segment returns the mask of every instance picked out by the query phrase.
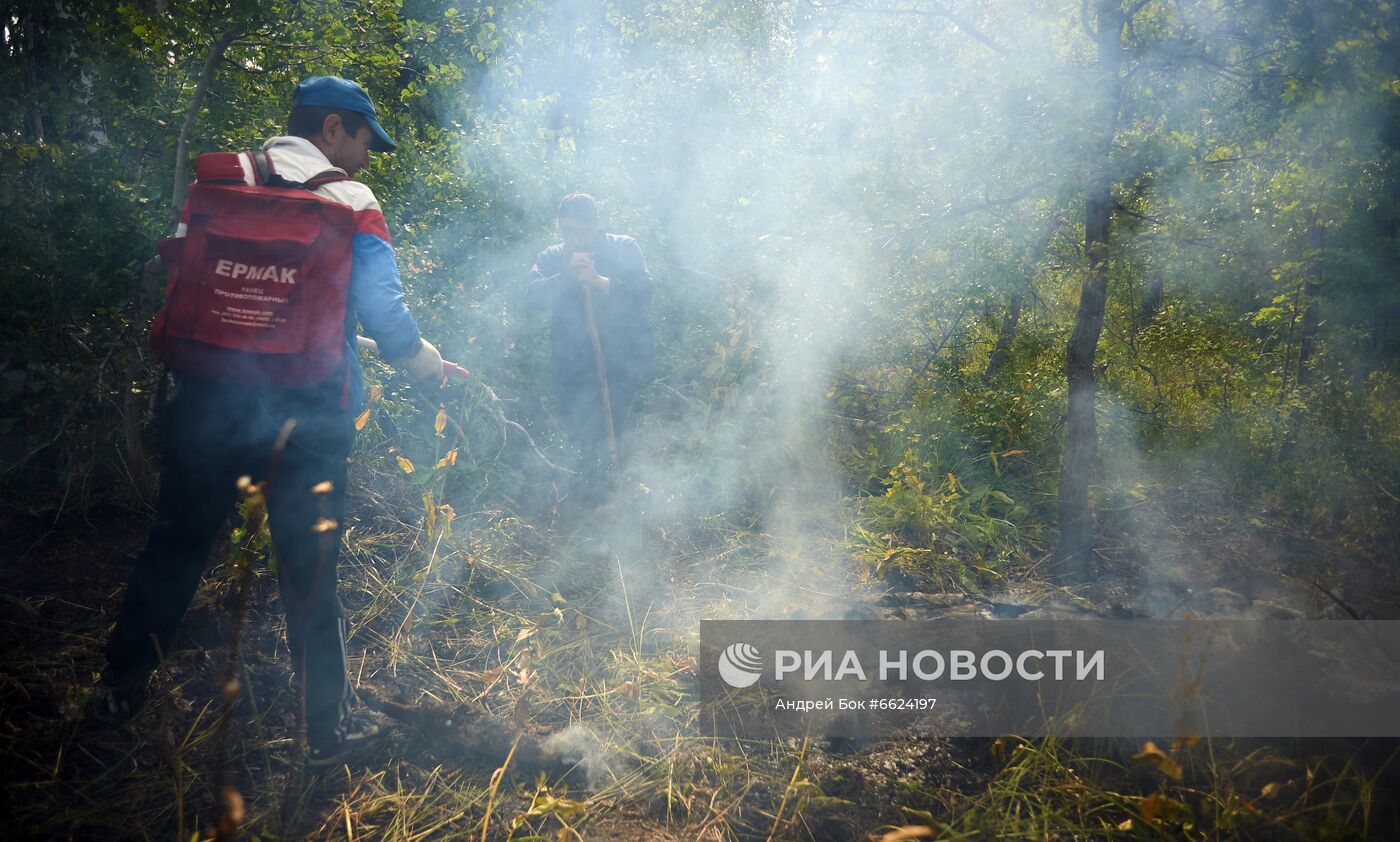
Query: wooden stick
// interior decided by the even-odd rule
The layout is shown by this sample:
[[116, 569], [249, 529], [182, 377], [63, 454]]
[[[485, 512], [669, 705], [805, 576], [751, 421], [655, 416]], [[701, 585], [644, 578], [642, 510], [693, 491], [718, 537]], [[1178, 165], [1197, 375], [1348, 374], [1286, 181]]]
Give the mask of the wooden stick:
[[595, 365], [599, 382], [609, 444], [611, 464], [615, 474], [620, 474], [620, 467], [604, 357], [599, 336], [596, 328], [590, 286], [583, 285], [583, 296], [586, 321], [594, 354]]

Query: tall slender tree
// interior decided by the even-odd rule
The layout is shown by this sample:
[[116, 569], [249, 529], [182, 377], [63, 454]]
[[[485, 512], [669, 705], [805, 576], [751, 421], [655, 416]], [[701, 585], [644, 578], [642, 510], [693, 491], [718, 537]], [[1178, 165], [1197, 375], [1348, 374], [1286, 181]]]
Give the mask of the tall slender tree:
[[1090, 152], [1084, 214], [1084, 252], [1088, 263], [1074, 326], [1066, 348], [1065, 368], [1068, 390], [1065, 441], [1058, 490], [1059, 539], [1052, 557], [1054, 572], [1061, 577], [1075, 575], [1087, 579], [1096, 532], [1088, 492], [1097, 450], [1095, 356], [1105, 317], [1112, 224], [1114, 178], [1111, 159], [1122, 93], [1122, 34], [1126, 16], [1120, 0], [1097, 0], [1096, 27], [1090, 32], [1096, 43], [1097, 84], [1088, 110], [1096, 132]]

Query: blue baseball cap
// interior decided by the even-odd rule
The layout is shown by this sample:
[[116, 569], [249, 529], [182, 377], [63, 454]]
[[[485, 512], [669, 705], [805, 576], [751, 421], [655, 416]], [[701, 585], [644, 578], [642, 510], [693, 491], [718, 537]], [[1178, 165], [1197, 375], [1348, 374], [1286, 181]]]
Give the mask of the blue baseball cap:
[[378, 152], [392, 152], [398, 147], [378, 121], [374, 106], [366, 90], [356, 82], [335, 76], [313, 76], [305, 79], [298, 86], [293, 96], [292, 107], [315, 106], [334, 108], [360, 113], [365, 116], [374, 136], [370, 148]]

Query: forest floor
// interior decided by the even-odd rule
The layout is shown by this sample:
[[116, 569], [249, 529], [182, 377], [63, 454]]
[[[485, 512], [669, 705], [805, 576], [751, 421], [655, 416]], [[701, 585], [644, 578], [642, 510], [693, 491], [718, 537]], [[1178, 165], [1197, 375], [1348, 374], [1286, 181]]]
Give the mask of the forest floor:
[[922, 617], [957, 611], [995, 615], [997, 604], [1031, 607], [1023, 616], [1118, 610], [1141, 616], [1394, 618], [1400, 604], [1397, 565], [1196, 477], [1150, 484], [1129, 506], [1103, 513], [1099, 575], [1091, 586], [1071, 591], [1014, 573], [1000, 593], [944, 594], [863, 575], [844, 536], [850, 498], [800, 493], [764, 519], [735, 522], [722, 511], [673, 523], [644, 513], [646, 488], [622, 494], [620, 513], [579, 531], [555, 510], [532, 522], [501, 511], [461, 512], [451, 534], [426, 531], [414, 488], [374, 475], [359, 477], [342, 568], [342, 590], [353, 624], [350, 668], [367, 704], [386, 713], [392, 737], [369, 763], [312, 779], [301, 772], [296, 703], [273, 575], [256, 574], [242, 652], [240, 701], [222, 730], [217, 699], [232, 626], [233, 582], [223, 564], [212, 564], [148, 706], [127, 729], [98, 727], [82, 719], [130, 561], [144, 541], [147, 513], [110, 502], [82, 512], [7, 502], [0, 516], [7, 546], [0, 597], [0, 746], [5, 758], [1, 804], [11, 838], [209, 838], [217, 821], [220, 781], [238, 792], [245, 836], [260, 839], [862, 839], [922, 826], [941, 837], [1138, 838], [1393, 838], [1397, 833], [1395, 741], [1221, 742], [1172, 747], [1174, 767], [1130, 762], [1138, 747], [914, 736], [860, 744], [721, 741], [695, 728], [696, 621], [705, 617]]

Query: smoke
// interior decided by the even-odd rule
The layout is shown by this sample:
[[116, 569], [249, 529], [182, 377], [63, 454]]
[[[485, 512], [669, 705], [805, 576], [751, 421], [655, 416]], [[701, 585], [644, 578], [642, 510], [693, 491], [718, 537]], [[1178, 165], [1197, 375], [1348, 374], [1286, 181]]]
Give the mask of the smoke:
[[595, 790], [615, 780], [618, 762], [592, 731], [583, 725], [574, 724], [550, 735], [540, 746], [547, 755], [557, 758], [561, 764], [578, 768], [584, 771], [589, 788]]
[[[638, 400], [620, 509], [596, 526], [610, 556], [617, 611], [678, 610], [668, 572], [656, 569], [663, 534], [752, 532], [745, 557], [722, 569], [735, 595], [723, 609], [745, 616], [837, 616], [850, 608], [855, 588], [842, 530], [859, 508], [835, 438], [831, 395], [861, 373], [879, 372], [878, 400], [895, 403], [911, 378], [977, 373], [1008, 295], [1031, 287], [1022, 329], [1040, 345], [1032, 364], [1055, 372], [1078, 298], [1081, 195], [1095, 169], [1097, 69], [1077, 4], [999, 2], [979, 5], [958, 23], [933, 15], [886, 15], [807, 3], [672, 5], [558, 1], [501, 11], [500, 28], [519, 37], [459, 91], [473, 128], [461, 151], [461, 172], [495, 202], [484, 229], [455, 248], [478, 282], [469, 287], [473, 363], [511, 399], [547, 392], [545, 320], [525, 316], [523, 280], [534, 253], [557, 240], [551, 227], [558, 198], [578, 189], [601, 199], [609, 230], [638, 238], [658, 285], [652, 313], [659, 358], [658, 381]], [[1123, 209], [1115, 229], [1116, 267], [1103, 343], [1101, 476], [1107, 494], [1152, 483], [1154, 446], [1195, 440], [1200, 458], [1179, 460], [1211, 471], [1212, 414], [1172, 416], [1174, 396], [1194, 388], [1217, 408], [1248, 397], [1217, 393], [1199, 347], [1172, 341], [1172, 331], [1133, 324], [1152, 283], [1161, 283], [1161, 307], [1202, 308], [1195, 334], [1249, 331], [1237, 318], [1275, 293], [1262, 268], [1297, 261], [1301, 241], [1269, 195], [1298, 192], [1270, 174], [1321, 133], [1374, 135], [1374, 116], [1355, 103], [1328, 111], [1272, 106], [1257, 86], [1285, 84], [1266, 73], [1262, 83], [1223, 70], [1210, 49], [1263, 49], [1281, 30], [1263, 14], [1196, 4], [1137, 19], [1110, 163]], [[1043, 377], [1027, 387], [1044, 439], [1052, 436], [1058, 385]], [[1169, 603], [1180, 583], [1164, 546], [1147, 589]], [[544, 406], [519, 404], [516, 411], [542, 441], [556, 441]], [[1323, 158], [1308, 175], [1320, 185], [1356, 179], [1343, 161]], [[1024, 261], [1047, 230], [1059, 232], [1028, 274]], [[969, 460], [958, 445], [922, 443], [940, 458]], [[1160, 542], [1162, 529], [1143, 527], [1143, 540]]]
[[[927, 312], [916, 320], [939, 321], [938, 302], [966, 285], [946, 258], [921, 275], [908, 271], [971, 205], [1005, 197], [1029, 167], [1057, 170], [1017, 152], [1033, 147], [1032, 136], [1006, 132], [1009, 145], [981, 148], [979, 139], [1009, 120], [1028, 128], [1046, 115], [1036, 91], [1042, 84], [1032, 62], [996, 66], [1001, 77], [979, 89], [967, 74], [984, 74], [989, 52], [947, 26], [910, 26], [908, 21], [784, 4], [650, 15], [630, 6], [607, 15], [587, 3], [521, 9], [502, 25], [527, 33], [519, 53], [492, 74], [497, 113], [479, 123], [463, 167], [512, 185], [519, 215], [535, 220], [536, 249], [549, 244], [553, 205], [564, 191], [585, 190], [599, 197], [610, 214], [610, 230], [637, 236], [659, 284], [654, 313], [663, 381], [640, 401], [638, 444], [627, 474], [648, 491], [637, 500], [650, 525], [672, 529], [723, 513], [755, 512], [767, 559], [754, 570], [736, 571], [735, 586], [756, 594], [742, 610], [770, 616], [844, 610], [853, 585], [840, 550], [844, 482], [831, 458], [829, 394], [836, 370], [857, 360], [887, 363], [880, 351], [909, 343], [904, 335], [890, 336], [891, 315]], [[529, 266], [518, 249], [480, 244], [503, 290]], [[605, 530], [610, 548], [626, 554], [647, 552], [639, 520], [624, 515]], [[909, 183], [908, 171], [933, 173], [927, 183]], [[538, 332], [526, 343], [537, 348], [545, 341]]]

